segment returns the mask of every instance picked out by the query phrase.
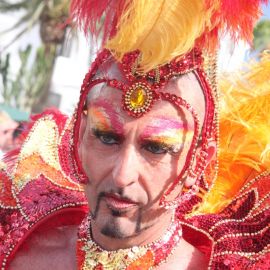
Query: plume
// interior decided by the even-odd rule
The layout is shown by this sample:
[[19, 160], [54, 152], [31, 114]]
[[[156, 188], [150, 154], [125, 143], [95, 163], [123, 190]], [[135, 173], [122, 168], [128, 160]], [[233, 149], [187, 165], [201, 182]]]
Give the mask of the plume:
[[209, 193], [205, 197], [198, 211], [210, 213], [217, 212], [221, 210], [230, 203], [232, 199], [248, 179], [255, 177], [270, 167], [270, 104], [270, 86], [269, 82], [270, 66], [270, 54], [265, 53], [259, 63], [251, 63], [247, 72], [225, 78], [220, 82], [220, 86], [222, 93], [221, 99], [222, 103], [220, 119], [220, 144], [219, 167], [219, 174]]
[[83, 28], [85, 32], [97, 36], [103, 33], [103, 41], [102, 46], [108, 48], [119, 61], [124, 54], [132, 51], [139, 50], [142, 55], [141, 67], [144, 71], [148, 71], [156, 67], [167, 63], [177, 56], [183, 55], [189, 52], [195, 45], [204, 50], [212, 52], [219, 46], [219, 35], [228, 33], [233, 37], [235, 41], [242, 39], [246, 41], [251, 41], [253, 28], [254, 24], [260, 15], [260, 4], [268, 2], [265, 0], [160, 0], [156, 1], [144, 0], [73, 0], [71, 3], [71, 17]]

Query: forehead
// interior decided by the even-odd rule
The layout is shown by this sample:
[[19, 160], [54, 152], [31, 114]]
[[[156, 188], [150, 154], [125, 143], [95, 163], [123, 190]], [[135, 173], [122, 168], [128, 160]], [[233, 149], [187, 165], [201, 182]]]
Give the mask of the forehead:
[[[122, 105], [122, 91], [106, 86], [106, 84], [101, 84], [94, 87], [91, 91], [92, 92], [89, 96], [88, 103], [88, 109], [92, 109], [90, 115], [98, 120], [104, 117], [108, 118], [114, 123], [113, 119], [117, 116], [118, 120], [124, 123], [138, 121], [142, 123], [146, 120], [153, 119], [177, 119], [182, 116], [182, 112], [178, 110], [171, 104], [167, 102], [163, 101], [159, 101], [155, 102], [155, 103], [150, 111], [141, 117], [136, 118], [129, 116], [127, 112], [123, 110]], [[99, 115], [101, 117], [95, 117]]]
[[[170, 79], [163, 89], [160, 89], [160, 91], [165, 92], [179, 96], [186, 100], [195, 110], [197, 112], [200, 123], [203, 123], [205, 112], [205, 100], [204, 96], [203, 91], [195, 73], [191, 72], [180, 76]], [[122, 91], [109, 87], [104, 83], [96, 85], [92, 88], [88, 95], [88, 105], [101, 103], [96, 101], [106, 101], [126, 120], [131, 120], [127, 113], [122, 110]], [[156, 101], [152, 109], [148, 113], [141, 117], [142, 119], [149, 118], [166, 115], [167, 117], [176, 118], [183, 118], [183, 110], [179, 111], [174, 105], [166, 101]], [[116, 79], [125, 83], [129, 83], [125, 79], [122, 72], [120, 71], [115, 63], [113, 63], [104, 68], [99, 71], [98, 77], [99, 76], [111, 79]]]

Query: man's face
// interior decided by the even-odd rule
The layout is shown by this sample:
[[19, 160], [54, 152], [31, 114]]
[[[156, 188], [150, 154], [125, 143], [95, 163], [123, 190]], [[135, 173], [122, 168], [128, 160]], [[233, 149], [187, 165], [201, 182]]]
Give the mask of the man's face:
[[[159, 201], [163, 193], [179, 174], [186, 161], [187, 153], [190, 148], [194, 132], [193, 118], [186, 109], [178, 110], [170, 103], [163, 101], [156, 102], [150, 112], [139, 118], [130, 117], [121, 108], [122, 92], [103, 85], [102, 91], [94, 91], [88, 103], [87, 115], [83, 116], [80, 133], [79, 152], [83, 167], [89, 179], [89, 183], [85, 187], [86, 194], [88, 199], [95, 224], [103, 234], [113, 237], [122, 238], [133, 236], [153, 225], [165, 210], [159, 207]], [[167, 85], [163, 91], [182, 96], [195, 108], [204, 108], [204, 98], [200, 87], [194, 75], [190, 74], [182, 77]], [[198, 118], [203, 119], [204, 115], [204, 109], [200, 109]]]

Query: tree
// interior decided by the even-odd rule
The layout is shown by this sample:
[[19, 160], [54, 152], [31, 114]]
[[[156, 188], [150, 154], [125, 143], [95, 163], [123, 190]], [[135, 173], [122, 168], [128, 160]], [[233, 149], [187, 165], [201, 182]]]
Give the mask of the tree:
[[[48, 93], [50, 80], [57, 51], [57, 47], [63, 43], [67, 27], [67, 22], [69, 14], [69, 0], [22, 0], [15, 2], [14, 1], [0, 0], [0, 12], [12, 12], [22, 10], [24, 11], [24, 13], [13, 26], [5, 30], [1, 35], [14, 30], [19, 29], [13, 39], [9, 43], [5, 45], [2, 51], [9, 47], [14, 42], [17, 40], [28, 31], [38, 24], [40, 25], [40, 36], [43, 44], [39, 52], [37, 52], [37, 56], [42, 52], [44, 58], [42, 61], [41, 57], [37, 57], [36, 60], [40, 61], [44, 64], [46, 58], [46, 74], [42, 73], [45, 79], [41, 80], [39, 86], [42, 89], [34, 91], [33, 93], [39, 93], [39, 97], [42, 103], [45, 101]], [[41, 67], [37, 68], [37, 63], [35, 63], [37, 69], [41, 71]]]
[[0, 12], [12, 12], [22, 10], [24, 10], [24, 14], [14, 25], [7, 29], [2, 33], [9, 32], [20, 28], [20, 30], [10, 42], [6, 45], [4, 49], [34, 27], [36, 24], [40, 24], [40, 35], [43, 43], [49, 45], [62, 43], [65, 35], [66, 25], [69, 9], [69, 0], [24, 0], [15, 2], [13, 1], [0, 0]]
[[31, 45], [28, 45], [26, 49], [18, 51], [19, 53], [21, 64], [19, 71], [14, 79], [9, 72], [9, 59], [10, 55], [8, 53], [1, 62], [0, 58], [0, 73], [2, 76], [2, 83], [3, 87], [2, 96], [4, 97], [5, 103], [13, 107], [15, 107], [27, 112], [31, 112], [32, 108], [39, 101], [36, 97], [40, 96], [43, 89], [44, 83], [47, 81], [50, 74], [51, 63], [53, 62], [53, 58], [48, 58], [45, 52], [44, 46], [40, 47], [36, 52], [34, 61], [33, 65], [29, 67], [28, 62], [29, 57], [32, 50]]
[[254, 30], [254, 39], [253, 43], [254, 49], [260, 52], [266, 49], [270, 49], [270, 20], [261, 20], [256, 26]]

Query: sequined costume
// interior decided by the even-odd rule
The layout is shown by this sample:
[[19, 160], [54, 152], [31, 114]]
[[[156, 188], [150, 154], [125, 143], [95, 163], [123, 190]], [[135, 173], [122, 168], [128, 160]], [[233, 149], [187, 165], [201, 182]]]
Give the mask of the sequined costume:
[[[13, 166], [8, 169], [1, 170], [1, 258], [1, 269], [8, 269], [8, 264], [27, 237], [42, 224], [47, 222], [56, 226], [60, 224], [80, 224], [87, 213], [87, 204], [82, 191], [72, 173], [73, 169], [70, 165], [71, 156], [66, 154], [70, 151], [70, 141], [72, 121], [55, 111], [49, 111], [36, 118]], [[247, 180], [249, 173], [244, 175], [243, 186], [237, 193], [235, 197], [226, 208], [219, 213], [190, 215], [189, 213], [200, 199], [196, 195], [178, 209], [177, 214], [183, 225], [184, 238], [201, 250], [209, 257], [209, 269], [269, 269], [270, 259], [269, 240], [270, 236], [269, 223], [269, 187], [270, 173], [263, 168], [269, 163], [268, 152], [263, 158], [261, 163], [255, 162], [263, 169], [254, 168], [245, 164], [248, 158], [254, 161], [260, 158], [260, 153], [251, 156], [238, 154], [236, 162], [226, 161], [229, 147], [222, 138], [228, 131], [226, 126], [230, 124], [232, 130], [231, 134], [237, 141], [239, 136], [250, 136], [253, 141], [252, 131], [259, 125], [267, 128], [268, 121], [266, 117], [269, 106], [264, 106], [260, 114], [256, 114], [260, 119], [260, 123], [244, 122], [250, 124], [251, 130], [247, 129], [241, 122], [234, 122], [235, 119], [227, 117], [235, 113], [224, 108], [221, 114], [221, 141], [220, 166], [240, 167], [245, 166], [252, 171], [253, 177]], [[243, 89], [240, 80], [231, 93], [231, 97], [243, 96], [249, 103], [237, 104], [245, 109], [257, 111], [262, 104], [258, 101], [262, 99], [267, 105], [270, 101], [270, 84], [265, 84], [264, 77], [270, 69], [270, 55], [265, 55], [260, 64], [255, 64], [249, 74], [245, 74], [250, 85], [258, 87], [258, 96], [247, 96], [249, 89]], [[237, 179], [232, 178], [235, 185], [237, 184]], [[243, 149], [249, 145], [242, 144]], [[227, 87], [228, 81], [223, 82]], [[242, 165], [238, 160], [243, 159]], [[82, 225], [81, 234], [84, 231]]]
[[[269, 121], [270, 85], [267, 80], [270, 69], [270, 56], [266, 53], [259, 63], [252, 64], [250, 70], [240, 75], [244, 80], [235, 80], [234, 84], [227, 79], [220, 82], [221, 92], [221, 107], [219, 117], [216, 108], [216, 92], [211, 92], [214, 88], [215, 75], [206, 69], [213, 66], [200, 50], [194, 49], [190, 52], [178, 53], [181, 57], [171, 59], [161, 56], [158, 63], [163, 65], [155, 69], [157, 63], [150, 62], [147, 56], [140, 63], [136, 62], [140, 54], [129, 44], [121, 51], [116, 51], [115, 58], [123, 54], [121, 62], [123, 70], [132, 83], [130, 88], [123, 83], [113, 79], [96, 76], [99, 66], [112, 56], [107, 49], [100, 53], [89, 72], [85, 77], [77, 110], [71, 120], [57, 111], [48, 111], [35, 117], [21, 149], [9, 155], [6, 159], [6, 166], [1, 169], [0, 218], [0, 259], [1, 269], [9, 269], [9, 265], [20, 249], [24, 248], [30, 236], [41, 227], [78, 226], [77, 255], [77, 269], [106, 269], [98, 265], [94, 268], [87, 268], [90, 259], [86, 244], [89, 239], [88, 207], [81, 184], [86, 178], [77, 159], [76, 144], [80, 114], [84, 110], [85, 100], [89, 90], [95, 83], [105, 82], [109, 85], [123, 91], [123, 108], [133, 117], [139, 117], [151, 109], [151, 103], [158, 99], [163, 99], [179, 107], [183, 106], [191, 111], [196, 123], [196, 113], [179, 97], [158, 92], [161, 85], [171, 78], [192, 71], [196, 73], [208, 99], [208, 121], [202, 135], [202, 141], [209, 135], [219, 141], [219, 154], [210, 166], [204, 167], [203, 151], [195, 176], [198, 176], [198, 189], [193, 192], [186, 191], [186, 198], [179, 205], [176, 211], [177, 222], [182, 223], [184, 239], [202, 252], [208, 259], [208, 269], [270, 269], [269, 187], [268, 183], [270, 179], [269, 165]], [[203, 44], [205, 38], [210, 38], [215, 44], [217, 36], [212, 34], [224, 21], [218, 21], [218, 8], [214, 9], [210, 22], [216, 27], [208, 28], [204, 36], [200, 36], [202, 30], [198, 30], [197, 45]], [[155, 259], [149, 252], [144, 255], [134, 259], [126, 269], [151, 269], [155, 264]], [[174, 203], [167, 202], [165, 195], [161, 203], [169, 207]], [[108, 47], [114, 51], [115, 42], [112, 38]], [[138, 66], [143, 62], [145, 69], [143, 76]], [[209, 5], [215, 7], [219, 1], [206, 1]], [[133, 107], [132, 91], [137, 92]], [[199, 134], [194, 133], [194, 141], [198, 140]], [[154, 255], [162, 257], [162, 250]], [[195, 159], [191, 150], [190, 161]], [[80, 1], [74, 1], [74, 5], [79, 5]], [[112, 269], [118, 269], [116, 263]], [[178, 184], [174, 182], [171, 189]], [[217, 120], [220, 124], [218, 132]], [[247, 32], [241, 34], [249, 36]], [[217, 163], [219, 167], [217, 176]]]

